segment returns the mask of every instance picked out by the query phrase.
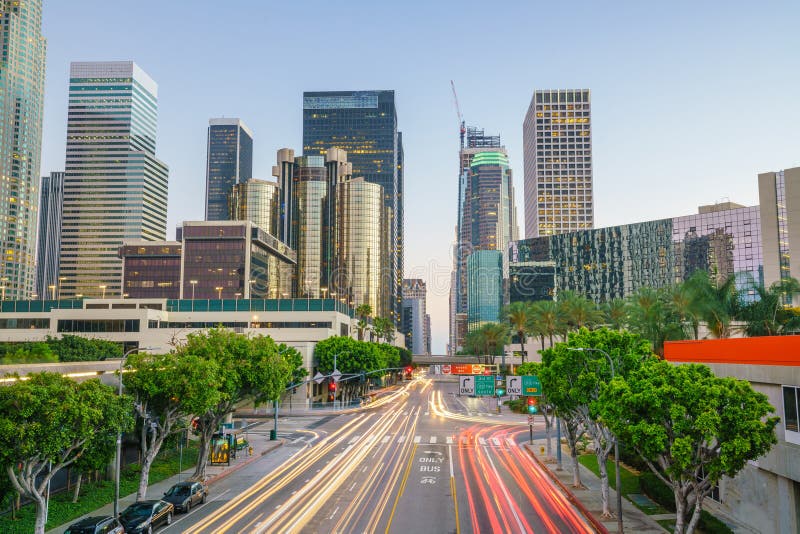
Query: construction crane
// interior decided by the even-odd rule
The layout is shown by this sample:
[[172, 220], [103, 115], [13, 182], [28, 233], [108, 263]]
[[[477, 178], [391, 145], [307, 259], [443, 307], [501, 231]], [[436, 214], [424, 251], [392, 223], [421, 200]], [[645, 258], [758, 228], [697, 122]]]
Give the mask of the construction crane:
[[457, 96], [456, 89], [453, 80], [451, 80], [451, 85], [458, 118], [460, 126], [460, 146], [462, 150], [464, 147], [464, 142], [466, 130], [465, 123], [463, 116], [461, 112], [459, 102]]

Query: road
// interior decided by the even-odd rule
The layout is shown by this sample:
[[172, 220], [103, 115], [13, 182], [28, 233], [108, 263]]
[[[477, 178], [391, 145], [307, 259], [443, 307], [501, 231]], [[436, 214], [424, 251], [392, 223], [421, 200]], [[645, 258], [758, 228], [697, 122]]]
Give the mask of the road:
[[213, 486], [209, 503], [179, 517], [163, 532], [226, 533], [354, 532], [417, 533], [521, 532], [585, 533], [594, 531], [519, 444], [529, 438], [524, 415], [518, 420], [475, 413], [483, 405], [479, 399], [456, 398], [457, 383], [417, 378], [365, 409], [334, 416], [287, 420], [282, 429], [288, 444]]

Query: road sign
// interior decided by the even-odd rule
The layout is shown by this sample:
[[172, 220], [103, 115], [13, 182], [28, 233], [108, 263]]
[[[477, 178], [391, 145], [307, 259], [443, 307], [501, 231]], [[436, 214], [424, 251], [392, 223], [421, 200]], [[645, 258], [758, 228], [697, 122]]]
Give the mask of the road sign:
[[478, 375], [474, 377], [475, 381], [475, 394], [478, 396], [494, 396], [495, 392], [495, 380], [493, 376]]
[[531, 396], [541, 396], [541, 383], [538, 376], [522, 376], [522, 395]]
[[324, 376], [319, 372], [313, 378], [316, 384], [321, 384], [324, 380]]
[[447, 364], [444, 364], [441, 366], [442, 370], [442, 374], [451, 374], [451, 365]]
[[459, 393], [462, 394], [471, 395], [475, 393], [475, 377], [470, 375], [465, 376], [459, 376]]
[[338, 382], [342, 375], [342, 373], [337, 369], [331, 375], [335, 382]]
[[522, 377], [516, 376], [506, 376], [506, 391], [508, 395], [522, 395]]

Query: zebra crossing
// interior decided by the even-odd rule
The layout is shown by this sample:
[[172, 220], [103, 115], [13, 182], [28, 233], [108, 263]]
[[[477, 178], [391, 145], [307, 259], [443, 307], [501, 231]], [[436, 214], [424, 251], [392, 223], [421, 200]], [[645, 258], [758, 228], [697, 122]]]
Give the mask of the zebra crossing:
[[369, 435], [365, 437], [359, 434], [338, 440], [348, 445], [352, 445], [363, 439], [368, 443], [378, 444], [379, 443], [385, 445], [391, 443], [402, 444], [409, 440], [413, 443], [419, 445], [447, 445], [472, 446], [476, 445], [495, 448], [506, 447], [517, 447], [519, 444], [510, 438], [492, 438], [446, 435], [448, 436], [436, 435], [416, 435], [412, 436], [403, 434], [387, 434], [381, 437], [373, 435]]

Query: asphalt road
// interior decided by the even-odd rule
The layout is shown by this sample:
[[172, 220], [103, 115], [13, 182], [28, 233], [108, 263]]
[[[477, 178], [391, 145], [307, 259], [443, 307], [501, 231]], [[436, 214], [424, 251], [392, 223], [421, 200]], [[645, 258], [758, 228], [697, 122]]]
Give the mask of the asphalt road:
[[486, 403], [480, 399], [456, 397], [457, 382], [436, 382], [420, 377], [367, 408], [329, 417], [292, 418], [281, 421], [281, 435], [288, 443], [213, 486], [209, 502], [185, 515], [179, 515], [165, 532], [220, 533], [224, 532], [285, 533], [371, 532], [402, 533], [530, 532], [579, 533], [594, 531], [530, 458], [520, 443], [528, 439], [526, 416], [499, 416], [486, 413]]

